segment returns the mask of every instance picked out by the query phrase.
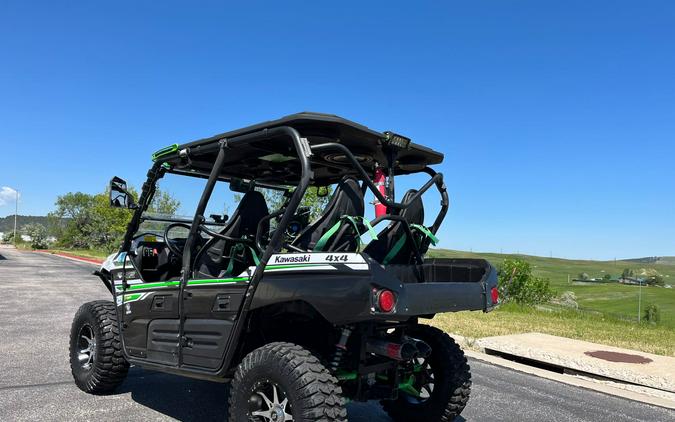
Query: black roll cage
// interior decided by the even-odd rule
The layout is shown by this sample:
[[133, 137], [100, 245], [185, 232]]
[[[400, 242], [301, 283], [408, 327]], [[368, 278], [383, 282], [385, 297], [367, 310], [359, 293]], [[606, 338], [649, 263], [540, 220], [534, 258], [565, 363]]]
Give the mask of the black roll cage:
[[[228, 180], [220, 175], [228, 150], [246, 144], [283, 136], [290, 138], [296, 151], [301, 169], [301, 176], [299, 182], [282, 208], [271, 214], [269, 218], [282, 216], [250, 280], [226, 348], [226, 356], [220, 369], [216, 373], [192, 368], [180, 368], [199, 376], [209, 378], [214, 376], [222, 378], [226, 375], [237, 348], [240, 335], [246, 323], [251, 304], [265, 268], [272, 254], [282, 246], [283, 235], [291, 219], [299, 206], [312, 178], [310, 159], [314, 152], [329, 150], [336, 150], [343, 153], [360, 176], [364, 184], [387, 209], [395, 212], [377, 218], [370, 222], [373, 226], [384, 220], [398, 221], [402, 222], [410, 239], [413, 239], [410, 225], [398, 213], [420, 197], [429, 189], [435, 185], [441, 196], [441, 209], [429, 230], [435, 235], [449, 208], [449, 199], [442, 175], [427, 166], [420, 170], [432, 176], [406, 203], [400, 203], [390, 200], [379, 191], [357, 159], [348, 148], [336, 142], [323, 143], [311, 146], [294, 127], [280, 126], [229, 138], [224, 138], [201, 148], [200, 153], [214, 150], [218, 151], [215, 161], [197, 206], [184, 249], [182, 265], [183, 269], [180, 284], [180, 297], [184, 299], [184, 291], [191, 274], [191, 263], [195, 238], [200, 225], [205, 221], [204, 212], [217, 181]], [[156, 183], [168, 170], [163, 165], [166, 160], [156, 160], [147, 174], [147, 179], [143, 184], [137, 207], [130, 221], [120, 252], [129, 252], [133, 237], [143, 218], [142, 214], [146, 210], [156, 189]], [[183, 300], [179, 300], [179, 313], [181, 321], [179, 325], [179, 334], [182, 345], [185, 316]], [[390, 196], [393, 197], [393, 180], [394, 176], [393, 163], [396, 153], [390, 153], [389, 173], [391, 177]], [[206, 174], [197, 174], [180, 171], [170, 171], [175, 174], [205, 178]], [[183, 365], [183, 349], [179, 346], [178, 361], [178, 369]], [[422, 257], [417, 245], [412, 241], [418, 261], [422, 263]], [[258, 184], [258, 186], [281, 190], [285, 189], [267, 184]], [[256, 235], [255, 244], [260, 247], [260, 239]], [[142, 362], [148, 367], [154, 364]]]

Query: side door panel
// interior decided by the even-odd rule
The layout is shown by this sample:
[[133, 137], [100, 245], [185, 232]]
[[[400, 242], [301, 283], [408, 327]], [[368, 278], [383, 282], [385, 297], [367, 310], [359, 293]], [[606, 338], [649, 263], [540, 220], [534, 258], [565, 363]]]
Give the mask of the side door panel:
[[216, 370], [222, 363], [226, 346], [245, 293], [248, 283], [248, 278], [244, 277], [221, 279], [189, 280], [185, 289], [184, 314], [184, 331], [185, 341], [182, 351], [184, 365]]
[[[128, 279], [126, 289], [122, 283], [121, 277], [122, 267], [110, 271], [114, 281], [118, 311], [120, 318], [123, 343], [127, 354], [132, 357], [165, 364], [178, 365], [179, 331], [179, 308], [178, 304], [180, 285], [178, 280], [145, 283], [141, 278]], [[127, 274], [136, 267], [128, 259], [126, 265]]]

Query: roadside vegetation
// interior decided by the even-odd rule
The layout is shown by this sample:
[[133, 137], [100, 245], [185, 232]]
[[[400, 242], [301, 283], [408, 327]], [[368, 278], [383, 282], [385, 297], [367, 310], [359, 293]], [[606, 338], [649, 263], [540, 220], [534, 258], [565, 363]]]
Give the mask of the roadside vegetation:
[[[441, 328], [471, 338], [529, 332], [534, 331], [671, 356], [675, 354], [675, 289], [663, 287], [675, 281], [675, 266], [671, 260], [607, 261], [570, 260], [532, 256], [477, 253], [437, 249], [430, 252], [433, 257], [466, 257], [485, 258], [500, 269], [500, 291], [504, 303], [497, 310], [487, 314], [476, 312], [463, 312], [439, 315], [431, 323]], [[644, 279], [643, 286], [618, 283], [618, 279], [629, 276]], [[510, 297], [506, 286], [525, 286], [525, 300], [519, 297], [518, 288], [515, 297]], [[638, 305], [640, 318], [638, 325]]]
[[448, 332], [458, 334], [471, 339], [493, 336], [537, 332], [636, 350], [668, 356], [675, 356], [675, 329], [658, 324], [638, 324], [597, 313], [582, 312], [571, 309], [536, 307], [509, 303], [503, 305], [497, 310], [486, 314], [478, 311], [439, 314], [429, 323]]

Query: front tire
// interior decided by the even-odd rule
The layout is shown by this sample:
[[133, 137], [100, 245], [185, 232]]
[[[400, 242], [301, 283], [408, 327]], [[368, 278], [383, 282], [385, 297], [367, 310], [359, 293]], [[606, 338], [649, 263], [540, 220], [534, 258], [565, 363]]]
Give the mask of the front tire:
[[276, 342], [260, 347], [247, 355], [238, 366], [231, 384], [229, 402], [229, 422], [281, 422], [285, 421], [306, 422], [311, 421], [346, 422], [347, 416], [341, 389], [336, 378], [320, 363], [319, 359], [302, 347], [289, 343]]
[[115, 304], [109, 301], [94, 301], [83, 304], [76, 314], [71, 327], [70, 342], [70, 359], [71, 371], [76, 384], [83, 391], [93, 394], [103, 394], [112, 392], [125, 378], [128, 371], [129, 365], [123, 355]]
[[444, 332], [434, 327], [419, 325], [406, 332], [412, 337], [422, 340], [431, 346], [432, 352], [430, 356], [422, 362], [417, 363], [419, 372], [413, 374], [415, 378], [411, 390], [416, 390], [421, 393], [417, 398], [403, 391], [399, 391], [399, 398], [394, 401], [382, 401], [383, 408], [395, 421], [406, 422], [449, 422], [454, 420], [464, 409], [469, 399], [471, 384], [470, 368], [462, 349]]

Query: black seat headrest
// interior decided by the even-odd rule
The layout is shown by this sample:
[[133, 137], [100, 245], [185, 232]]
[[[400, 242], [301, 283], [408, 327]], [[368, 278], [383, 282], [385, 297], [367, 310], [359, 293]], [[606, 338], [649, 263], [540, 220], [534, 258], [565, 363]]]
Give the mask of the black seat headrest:
[[[370, 242], [366, 247], [363, 252], [368, 255], [377, 262], [384, 263], [385, 259], [393, 249], [396, 243], [401, 237], [406, 234], [404, 223], [399, 221], [391, 221], [378, 235], [378, 239]], [[410, 224], [418, 224], [420, 225], [424, 223], [424, 207], [421, 196], [412, 201], [409, 206], [400, 211], [399, 215], [403, 218]], [[415, 255], [409, 238], [398, 253], [393, 256], [388, 260], [387, 264], [410, 264]], [[406, 192], [402, 199], [401, 203], [405, 204], [409, 202], [417, 192], [417, 190], [411, 189]]]
[[[267, 204], [263, 194], [257, 191], [248, 191], [242, 198], [230, 219], [219, 233], [232, 238], [240, 238], [244, 237], [255, 238], [260, 223], [263, 218], [269, 215]], [[214, 237], [209, 239], [196, 256], [194, 268], [196, 277], [218, 277], [222, 275], [229, 262], [225, 257], [236, 243], [235, 242]], [[269, 219], [259, 229], [265, 233], [269, 232]], [[239, 264], [235, 269], [235, 274], [247, 266], [246, 264]]]
[[[364, 213], [364, 202], [363, 193], [356, 179], [349, 177], [345, 177], [339, 182], [328, 203], [324, 211], [318, 219], [309, 225], [297, 235], [291, 244], [304, 250], [310, 250], [314, 248], [317, 242], [325, 232], [335, 225], [344, 216], [363, 217]], [[324, 250], [329, 251], [335, 246], [342, 244], [349, 239], [346, 237], [352, 237], [358, 248], [358, 235], [354, 236], [346, 225], [344, 230], [339, 230]], [[357, 249], [354, 247], [348, 247], [348, 249]]]
[[[269, 214], [269, 212], [266, 201], [262, 193], [257, 191], [249, 191], [245, 193], [221, 234], [232, 237], [255, 236], [259, 224], [262, 219]], [[267, 227], [262, 227], [261, 230], [265, 231], [269, 231], [269, 221], [266, 222]]]

